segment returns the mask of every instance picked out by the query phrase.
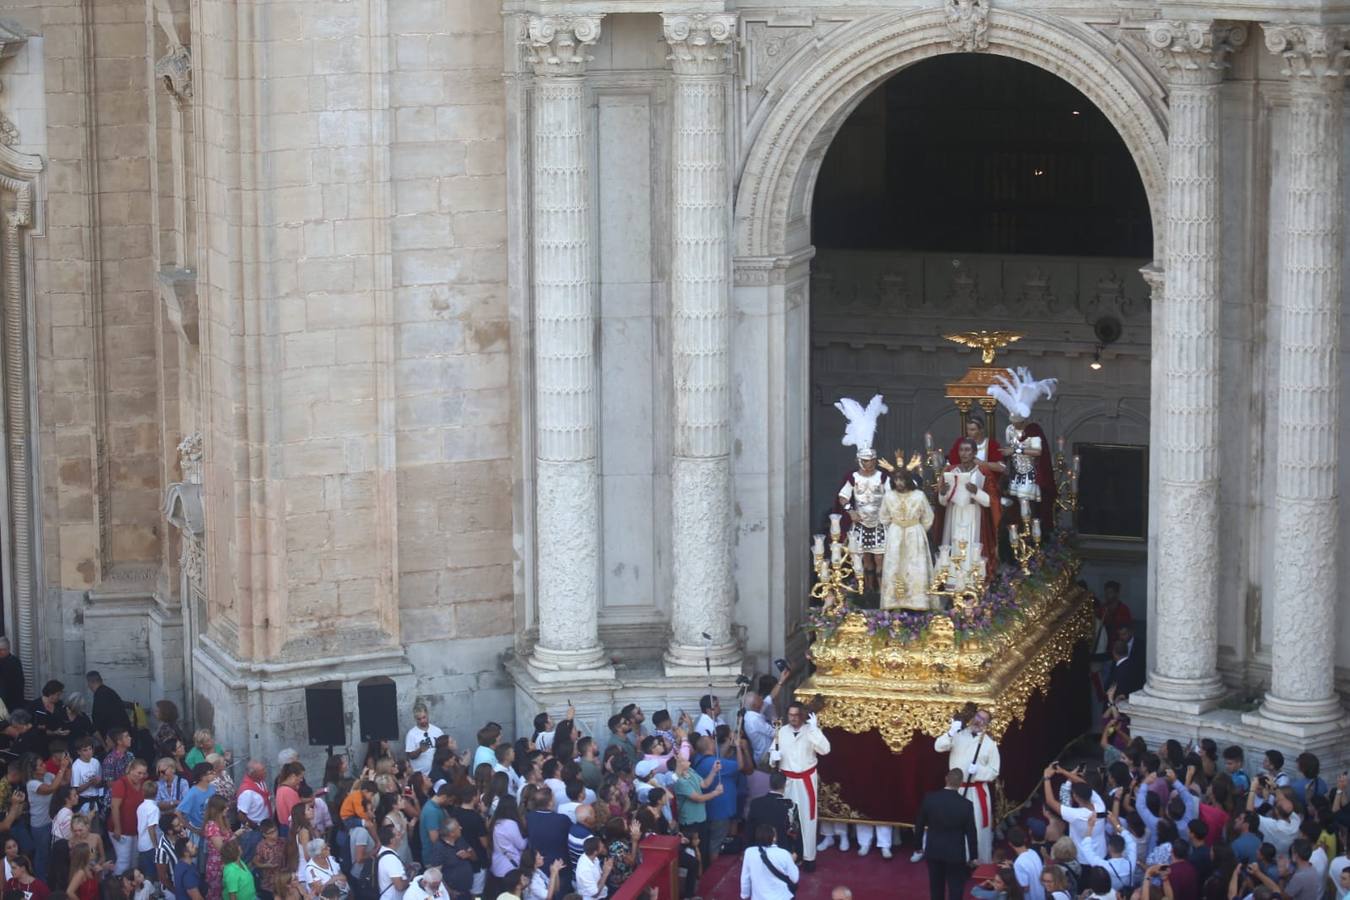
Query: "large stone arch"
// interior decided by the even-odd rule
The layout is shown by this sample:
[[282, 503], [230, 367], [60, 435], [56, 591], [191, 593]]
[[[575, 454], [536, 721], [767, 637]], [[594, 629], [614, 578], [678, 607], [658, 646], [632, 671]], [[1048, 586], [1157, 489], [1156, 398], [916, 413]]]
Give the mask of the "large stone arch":
[[[829, 35], [829, 49], [821, 55], [805, 54], [776, 75], [773, 82], [784, 87], [751, 142], [739, 185], [735, 212], [737, 257], [781, 257], [804, 250], [809, 244], [810, 203], [824, 154], [844, 121], [869, 92], [898, 71], [924, 59], [962, 51], [941, 7], [921, 12], [889, 13], [859, 20]], [[1163, 259], [1167, 151], [1163, 86], [1129, 49], [1077, 23], [1049, 15], [993, 9], [988, 15], [985, 52], [1025, 61], [1063, 78], [1090, 99], [1116, 128], [1136, 164], [1147, 195], [1153, 222], [1155, 260]]]

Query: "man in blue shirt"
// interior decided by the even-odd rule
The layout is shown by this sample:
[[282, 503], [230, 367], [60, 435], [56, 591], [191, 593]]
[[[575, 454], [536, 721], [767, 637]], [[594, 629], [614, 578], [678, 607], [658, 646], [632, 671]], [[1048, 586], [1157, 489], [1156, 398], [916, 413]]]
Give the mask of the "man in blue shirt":
[[713, 753], [716, 749], [716, 739], [708, 735], [699, 735], [695, 742], [695, 753], [692, 763], [697, 773], [705, 779], [716, 770], [715, 778], [707, 787], [714, 790], [719, 784], [723, 789], [722, 793], [707, 801], [706, 809], [708, 834], [708, 844], [702, 850], [706, 866], [710, 866], [717, 858], [729, 832], [731, 820], [735, 817], [738, 804], [735, 780], [737, 766], [733, 748], [731, 760], [721, 760]]
[[1236, 818], [1233, 823], [1234, 831], [1236, 836], [1230, 843], [1230, 848], [1238, 861], [1244, 865], [1257, 862], [1262, 841], [1259, 825], [1259, 815], [1252, 811], [1247, 811]]

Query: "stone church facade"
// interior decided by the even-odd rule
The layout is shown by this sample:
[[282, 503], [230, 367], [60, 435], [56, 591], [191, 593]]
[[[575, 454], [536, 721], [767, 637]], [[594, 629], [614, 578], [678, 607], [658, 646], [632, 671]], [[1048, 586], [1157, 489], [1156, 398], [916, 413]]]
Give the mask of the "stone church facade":
[[[1340, 747], [1350, 645], [1339, 562], [1347, 546], [1340, 467], [1344, 226], [1344, 80], [1350, 12], [1333, 2], [1146, 3], [827, 0], [789, 8], [714, 0], [0, 0], [0, 284], [4, 313], [4, 627], [37, 680], [98, 669], [130, 699], [178, 699], [192, 718], [261, 753], [306, 742], [305, 687], [340, 686], [352, 744], [360, 685], [392, 679], [403, 723], [417, 698], [464, 743], [487, 718], [527, 728], [534, 711], [574, 703], [597, 731], [617, 698], [676, 709], [802, 648], [812, 487], [831, 391], [875, 389], [881, 375], [823, 365], [832, 345], [870, 352], [868, 334], [823, 336], [811, 323], [826, 273], [872, 265], [814, 253], [812, 195], [831, 144], [873, 90], [906, 68], [951, 54], [1018, 59], [1069, 82], [1111, 123], [1138, 170], [1153, 230], [1152, 258], [1095, 268], [1074, 308], [1112, 303], [1132, 334], [1114, 350], [1118, 380], [1058, 400], [1052, 429], [1148, 445], [1148, 541], [1102, 558], [1137, 574], [1137, 611], [1148, 618], [1149, 688], [1133, 705], [1145, 733], [1202, 731], [1241, 743]], [[1092, 343], [1092, 317], [1046, 302], [1046, 276], [1030, 274], [998, 301], [960, 272], [935, 281], [937, 308], [916, 311], [878, 354], [970, 364], [936, 337], [944, 322], [1021, 326], [1037, 373], [1067, 375]], [[900, 415], [917, 432], [951, 412], [916, 388]]]

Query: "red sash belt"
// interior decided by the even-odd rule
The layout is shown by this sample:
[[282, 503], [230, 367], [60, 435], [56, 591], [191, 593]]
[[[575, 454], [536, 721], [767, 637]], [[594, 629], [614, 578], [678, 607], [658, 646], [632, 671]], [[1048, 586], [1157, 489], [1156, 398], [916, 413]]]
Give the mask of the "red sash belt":
[[986, 782], [966, 782], [961, 785], [962, 789], [969, 788], [975, 788], [979, 801], [979, 805], [981, 813], [981, 827], [987, 827], [991, 824]]
[[809, 818], [814, 820], [817, 814], [816, 809], [816, 789], [812, 777], [816, 772], [816, 766], [803, 772], [792, 772], [783, 770], [782, 774], [788, 778], [803, 780], [807, 794], [809, 810]]

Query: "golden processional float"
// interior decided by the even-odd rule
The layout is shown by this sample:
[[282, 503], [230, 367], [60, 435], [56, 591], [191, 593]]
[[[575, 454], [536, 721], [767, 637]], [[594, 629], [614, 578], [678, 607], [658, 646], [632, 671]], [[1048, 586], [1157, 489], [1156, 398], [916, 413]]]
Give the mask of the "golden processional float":
[[[961, 709], [972, 703], [993, 713], [989, 732], [999, 743], [1003, 766], [994, 790], [996, 822], [1038, 787], [1042, 766], [1090, 726], [1088, 647], [1095, 621], [1090, 598], [1077, 584], [1079, 566], [1070, 529], [1056, 528], [1046, 535], [1023, 505], [1019, 522], [1001, 530], [1005, 563], [986, 579], [983, 564], [966, 566], [966, 546], [940, 548], [929, 593], [942, 601], [942, 608], [931, 612], [858, 608], [849, 597], [863, 595], [860, 561], [846, 544], [835, 516], [828, 536], [816, 535], [811, 548], [814, 582], [810, 615], [812, 676], [798, 690], [798, 695], [823, 699], [818, 718], [834, 749], [820, 761], [822, 819], [900, 825], [912, 823], [923, 794], [940, 786], [948, 758], [932, 746]], [[982, 365], [974, 366], [945, 390], [961, 414], [962, 434], [970, 411], [978, 406], [993, 436], [997, 402], [986, 391], [1006, 369], [992, 365], [997, 351], [1022, 338], [1014, 332], [978, 332], [947, 335], [948, 340], [982, 351]], [[1062, 439], [1053, 454], [1055, 520], [1077, 509], [1078, 459], [1067, 460]], [[922, 480], [934, 507], [946, 459], [927, 436]]]

